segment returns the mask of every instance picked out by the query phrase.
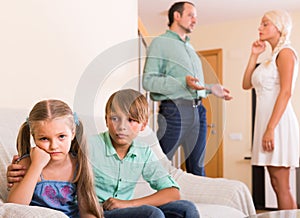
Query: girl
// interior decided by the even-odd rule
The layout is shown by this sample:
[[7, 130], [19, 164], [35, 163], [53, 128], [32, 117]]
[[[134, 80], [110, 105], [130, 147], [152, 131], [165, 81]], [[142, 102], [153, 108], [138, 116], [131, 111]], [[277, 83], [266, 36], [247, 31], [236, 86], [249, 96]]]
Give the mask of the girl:
[[[32, 109], [26, 122], [21, 125], [17, 139], [17, 148], [20, 159], [20, 164], [26, 167], [28, 170], [22, 181], [15, 183], [10, 192], [8, 198], [8, 202], [46, 207], [62, 211], [70, 217], [102, 217], [102, 209], [95, 194], [94, 189], [93, 175], [87, 157], [87, 145], [83, 130], [82, 124], [71, 110], [67, 104], [59, 100], [44, 100], [36, 104]], [[36, 147], [31, 147], [30, 135], [32, 135]]]

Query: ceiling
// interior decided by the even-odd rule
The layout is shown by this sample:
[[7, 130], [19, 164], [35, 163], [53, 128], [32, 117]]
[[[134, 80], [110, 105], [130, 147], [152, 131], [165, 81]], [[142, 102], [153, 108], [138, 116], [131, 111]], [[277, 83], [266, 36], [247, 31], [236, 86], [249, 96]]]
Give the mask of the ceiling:
[[[222, 22], [255, 18], [262, 16], [266, 11], [276, 9], [283, 9], [289, 12], [300, 11], [300, 5], [299, 0], [222, 0], [189, 0], [194, 3], [197, 9], [198, 25], [207, 25]], [[163, 32], [167, 29], [167, 22], [168, 24], [167, 14], [168, 10], [173, 3], [182, 0], [138, 0], [138, 13], [145, 27], [150, 35], [156, 35]]]

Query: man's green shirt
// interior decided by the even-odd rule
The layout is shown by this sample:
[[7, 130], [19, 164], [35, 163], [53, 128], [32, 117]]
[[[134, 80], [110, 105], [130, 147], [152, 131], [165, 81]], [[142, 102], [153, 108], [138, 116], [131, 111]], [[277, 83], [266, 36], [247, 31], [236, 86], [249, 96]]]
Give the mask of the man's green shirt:
[[147, 51], [147, 57], [144, 69], [143, 80], [143, 86], [145, 90], [150, 91], [151, 100], [159, 101], [169, 99], [176, 99], [180, 98], [187, 99], [195, 99], [201, 97], [205, 98], [210, 93], [204, 90], [197, 91], [189, 88], [186, 84], [186, 76], [189, 75], [193, 76], [199, 79], [198, 85], [205, 86], [201, 60], [193, 48], [190, 43], [190, 40], [187, 36], [185, 41], [182, 40], [177, 33], [167, 30], [166, 33], [154, 38]]

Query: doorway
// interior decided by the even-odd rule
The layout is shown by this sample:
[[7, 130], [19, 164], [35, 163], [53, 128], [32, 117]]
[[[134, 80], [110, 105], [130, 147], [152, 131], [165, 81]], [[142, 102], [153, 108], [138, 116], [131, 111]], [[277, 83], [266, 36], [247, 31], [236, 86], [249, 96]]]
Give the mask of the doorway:
[[[223, 134], [224, 126], [223, 117], [224, 101], [212, 95], [210, 95], [205, 99], [203, 99], [203, 103], [207, 111], [207, 140], [206, 149], [205, 164], [206, 176], [215, 178], [219, 177], [223, 177]], [[199, 51], [197, 52], [199, 56], [202, 61], [204, 76], [206, 84], [213, 84], [218, 83], [222, 84], [222, 49], [216, 49], [212, 50]]]

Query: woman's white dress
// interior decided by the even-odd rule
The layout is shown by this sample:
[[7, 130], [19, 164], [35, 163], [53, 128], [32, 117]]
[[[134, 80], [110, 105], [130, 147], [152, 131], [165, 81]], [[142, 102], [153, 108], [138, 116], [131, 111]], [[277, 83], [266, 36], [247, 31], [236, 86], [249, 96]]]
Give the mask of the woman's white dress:
[[[272, 60], [265, 61], [257, 67], [252, 76], [252, 84], [256, 92], [256, 106], [255, 121], [252, 154], [252, 165], [298, 167], [299, 165], [299, 130], [298, 121], [296, 116], [290, 99], [284, 112], [278, 124], [275, 129], [274, 136], [274, 148], [273, 152], [264, 152], [262, 145], [262, 138], [271, 115], [280, 90], [280, 79], [276, 64], [276, 58], [279, 51], [273, 55]], [[294, 67], [294, 71], [292, 81], [292, 91], [293, 93], [298, 72], [298, 56], [297, 58], [297, 62]], [[290, 46], [290, 48], [296, 53]]]

